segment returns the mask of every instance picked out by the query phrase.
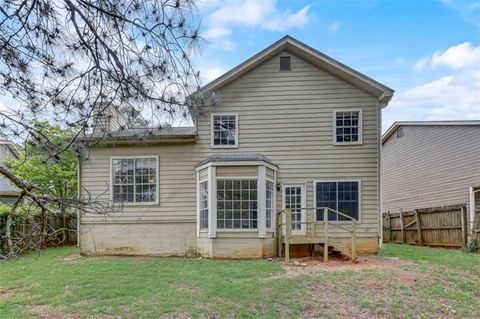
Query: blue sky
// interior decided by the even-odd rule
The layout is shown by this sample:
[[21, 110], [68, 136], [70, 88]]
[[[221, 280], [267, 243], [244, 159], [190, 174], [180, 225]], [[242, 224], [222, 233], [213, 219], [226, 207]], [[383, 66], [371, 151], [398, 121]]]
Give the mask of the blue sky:
[[328, 55], [395, 89], [396, 93], [391, 103], [384, 111], [384, 131], [394, 120], [425, 120], [480, 119], [480, 1], [379, 1], [331, 1], [231, 0], [227, 1], [204, 0], [198, 5], [202, 15], [203, 36], [208, 40], [203, 47], [202, 55], [195, 60], [207, 81], [213, 79], [287, 34], [293, 36]]

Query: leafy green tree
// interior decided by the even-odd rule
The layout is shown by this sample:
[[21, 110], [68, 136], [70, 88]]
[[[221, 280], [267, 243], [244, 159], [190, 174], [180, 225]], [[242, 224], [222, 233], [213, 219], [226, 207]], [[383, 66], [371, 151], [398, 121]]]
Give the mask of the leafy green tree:
[[[35, 138], [31, 137], [26, 140], [24, 148], [20, 152], [19, 160], [10, 160], [6, 163], [9, 170], [21, 179], [28, 181], [32, 184], [37, 194], [55, 198], [65, 199], [76, 198], [77, 194], [77, 156], [72, 152], [66, 151], [60, 156], [52, 156], [44, 143], [38, 143]], [[49, 147], [59, 149], [63, 148], [67, 149], [72, 146], [67, 144], [74, 130], [62, 128], [58, 125], [53, 126], [47, 122], [35, 121], [31, 123], [34, 128], [49, 140], [52, 145]]]
[[54, 198], [58, 200], [49, 205], [49, 210], [50, 214], [60, 214], [63, 218], [63, 240], [67, 239], [67, 216], [72, 213], [66, 203], [74, 201], [77, 197], [77, 156], [72, 152], [67, 150], [60, 156], [51, 156], [48, 148], [63, 149], [70, 149], [74, 146], [69, 145], [70, 138], [73, 133], [73, 129], [67, 129], [63, 128], [58, 125], [53, 126], [47, 122], [41, 121], [34, 121], [30, 124], [40, 134], [49, 140], [51, 144], [47, 145], [40, 143], [32, 136], [26, 139], [24, 147], [20, 152], [20, 157], [16, 160], [7, 160], [6, 165], [11, 172], [23, 180], [28, 181], [32, 186], [36, 194], [48, 198]]

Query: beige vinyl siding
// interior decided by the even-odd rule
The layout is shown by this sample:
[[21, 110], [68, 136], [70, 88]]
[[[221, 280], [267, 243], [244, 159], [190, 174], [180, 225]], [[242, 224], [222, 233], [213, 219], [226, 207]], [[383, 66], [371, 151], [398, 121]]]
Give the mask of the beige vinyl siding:
[[269, 179], [274, 180], [275, 176], [275, 174], [273, 170], [269, 168], [266, 168], [266, 177]]
[[220, 166], [216, 168], [216, 176], [219, 177], [257, 177], [258, 175], [258, 171], [257, 166]]
[[406, 210], [453, 204], [469, 204], [469, 186], [480, 186], [480, 126], [452, 126], [403, 126], [404, 136], [397, 139], [395, 132], [384, 144], [382, 151], [383, 207], [384, 211], [397, 212], [401, 209]]
[[208, 178], [208, 169], [203, 169], [199, 171], [199, 178], [200, 182], [202, 180], [204, 180]]
[[[378, 147], [379, 139], [377, 102], [374, 97], [292, 55], [292, 71], [279, 71], [278, 55], [224, 88], [221, 93], [221, 104], [215, 112], [233, 112], [238, 114], [239, 132], [239, 149], [217, 149], [215, 153], [262, 153], [279, 166], [277, 181], [281, 183], [306, 183], [307, 196], [306, 201], [308, 207], [313, 206], [313, 181], [325, 179], [336, 180], [361, 180], [361, 225], [359, 229], [359, 236], [376, 237], [378, 224]], [[333, 146], [333, 110], [361, 108], [363, 112], [363, 145]], [[210, 141], [210, 123], [209, 116], [198, 117], [198, 146], [208, 149]], [[277, 209], [282, 208], [281, 192], [277, 192]], [[331, 230], [341, 236], [342, 230]], [[310, 211], [306, 218], [310, 219], [314, 216]]]
[[[221, 90], [221, 103], [214, 112], [238, 114], [239, 134], [238, 149], [211, 149], [211, 114], [205, 114], [196, 118], [198, 136], [196, 144], [105, 148], [91, 149], [91, 159], [82, 164], [82, 186], [87, 188], [93, 195], [99, 195], [106, 190], [110, 181], [110, 156], [152, 155], [159, 156], [159, 205], [125, 206], [123, 213], [115, 218], [108, 218], [88, 216], [82, 218], [82, 223], [93, 222], [105, 222], [160, 223], [176, 221], [191, 223], [196, 223], [196, 179], [195, 164], [213, 154], [226, 153], [263, 154], [279, 166], [277, 183], [306, 183], [307, 196], [306, 200], [307, 206], [313, 206], [313, 180], [361, 180], [361, 221], [358, 232], [359, 237], [376, 237], [378, 224], [378, 145], [379, 141], [378, 110], [376, 98], [340, 79], [292, 55], [292, 71], [279, 71], [278, 57], [284, 52], [254, 69]], [[361, 108], [363, 112], [363, 145], [333, 146], [333, 110]], [[282, 209], [281, 192], [277, 192], [276, 209]], [[105, 200], [109, 199], [109, 191], [100, 197]], [[219, 167], [216, 172], [221, 176], [224, 170]], [[246, 172], [256, 177], [256, 166], [255, 171]], [[238, 171], [239, 176], [247, 173]]]

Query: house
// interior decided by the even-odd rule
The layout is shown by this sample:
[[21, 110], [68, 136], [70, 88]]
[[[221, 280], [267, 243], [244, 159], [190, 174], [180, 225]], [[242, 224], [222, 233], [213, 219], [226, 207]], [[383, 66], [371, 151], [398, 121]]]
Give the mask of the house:
[[[2, 175], [0, 175], [0, 202], [4, 204], [12, 204], [18, 197], [20, 193], [19, 189], [13, 186], [9, 179]], [[9, 158], [18, 159], [19, 155], [19, 152], [17, 148], [14, 143], [7, 141], [0, 141], [0, 162], [2, 162]]]
[[469, 229], [480, 229], [479, 214], [475, 217], [475, 211], [480, 211], [480, 121], [410, 121], [408, 122], [395, 122], [382, 137], [382, 187], [383, 211], [393, 213], [415, 209], [444, 206], [455, 204], [467, 204]]
[[[89, 214], [80, 217], [80, 245], [82, 254], [111, 254], [172, 256], [199, 255], [218, 258], [257, 258], [276, 255], [277, 243], [276, 212], [288, 207], [292, 213], [292, 236], [297, 236], [300, 249], [303, 238], [319, 238], [309, 244], [322, 243], [317, 227], [321, 229], [322, 211], [305, 208], [326, 207], [341, 211], [357, 221], [357, 249], [359, 253], [377, 251], [379, 238], [380, 182], [379, 152], [381, 139], [381, 111], [393, 96], [393, 90], [291, 37], [286, 36], [205, 86], [198, 92], [218, 92], [220, 103], [212, 110], [197, 111], [193, 117], [194, 127], [176, 127], [160, 129], [135, 129], [113, 130], [91, 138], [98, 143], [90, 148], [88, 158], [81, 160], [79, 176], [81, 196], [124, 204], [121, 212], [105, 216]], [[332, 224], [328, 247], [347, 250], [352, 236], [343, 230], [352, 226], [344, 218], [332, 212], [328, 224]], [[110, 115], [104, 122], [107, 128], [119, 126], [111, 122], [115, 117]], [[320, 221], [317, 225], [306, 225], [307, 221]]]

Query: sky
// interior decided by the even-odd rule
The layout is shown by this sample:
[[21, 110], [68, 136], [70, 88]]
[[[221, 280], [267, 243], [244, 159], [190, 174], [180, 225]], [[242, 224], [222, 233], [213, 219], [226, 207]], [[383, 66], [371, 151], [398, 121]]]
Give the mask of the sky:
[[287, 34], [294, 37], [324, 53], [392, 88], [396, 91], [389, 105], [383, 112], [383, 128], [384, 132], [394, 121], [417, 120], [480, 120], [480, 0], [460, 1], [447, 0], [401, 1], [373, 1], [237, 0], [203, 0], [198, 4], [202, 19], [202, 36], [206, 39], [200, 56], [196, 57], [196, 63], [206, 81], [216, 78]]

